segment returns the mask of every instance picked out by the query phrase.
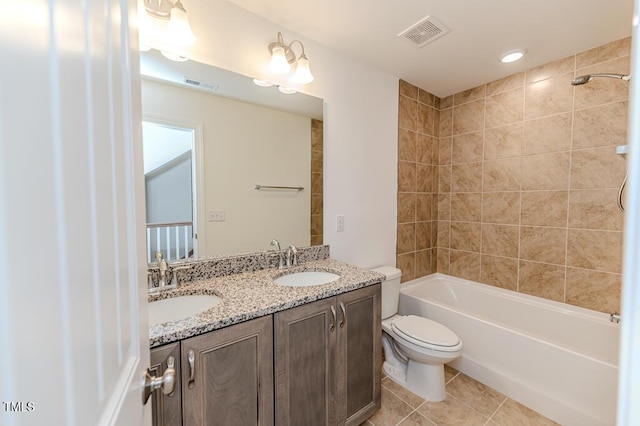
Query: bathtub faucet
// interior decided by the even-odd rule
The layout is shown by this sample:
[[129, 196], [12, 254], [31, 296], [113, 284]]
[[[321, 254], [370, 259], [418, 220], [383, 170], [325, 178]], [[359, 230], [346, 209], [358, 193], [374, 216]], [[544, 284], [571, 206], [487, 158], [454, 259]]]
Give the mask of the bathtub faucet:
[[610, 316], [610, 322], [616, 323], [620, 323], [621, 319], [621, 315], [616, 312], [618, 311], [614, 311], [614, 313], [611, 313]]

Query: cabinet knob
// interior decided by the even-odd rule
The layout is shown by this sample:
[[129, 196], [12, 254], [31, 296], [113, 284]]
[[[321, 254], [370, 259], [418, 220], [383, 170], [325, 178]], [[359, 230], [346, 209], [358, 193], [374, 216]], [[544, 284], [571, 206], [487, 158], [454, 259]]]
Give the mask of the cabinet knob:
[[175, 359], [171, 355], [167, 360], [167, 368], [161, 377], [152, 376], [149, 368], [147, 368], [143, 378], [143, 393], [142, 397], [143, 405], [146, 404], [149, 398], [154, 391], [158, 389], [162, 389], [162, 392], [166, 395], [170, 394], [174, 391], [176, 382]]

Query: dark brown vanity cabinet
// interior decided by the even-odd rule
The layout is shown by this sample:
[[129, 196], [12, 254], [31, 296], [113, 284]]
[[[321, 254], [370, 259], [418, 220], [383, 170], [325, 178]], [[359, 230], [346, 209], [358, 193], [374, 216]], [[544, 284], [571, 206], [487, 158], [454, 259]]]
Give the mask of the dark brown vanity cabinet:
[[[178, 350], [176, 369], [179, 375], [175, 395], [166, 396], [156, 391], [153, 396], [153, 426], [167, 425], [204, 426], [251, 425], [268, 426], [273, 425], [273, 345], [272, 316], [267, 316], [196, 336], [171, 345], [164, 346], [151, 351], [152, 360], [162, 358], [163, 365], [166, 348], [176, 346]], [[180, 405], [180, 391], [182, 400]]]
[[152, 393], [151, 397], [152, 407], [152, 424], [155, 426], [182, 426], [182, 401], [180, 379], [180, 363], [181, 359], [180, 350], [180, 343], [178, 342], [150, 350], [150, 361], [151, 365], [150, 370], [151, 375], [161, 377], [168, 366], [169, 358], [172, 357], [174, 361], [174, 368], [176, 372], [176, 385], [172, 394], [165, 395], [159, 390]]
[[275, 375], [276, 395], [276, 422], [277, 426], [296, 425], [359, 425], [380, 408], [381, 322], [381, 287], [380, 284], [321, 300], [274, 314]]

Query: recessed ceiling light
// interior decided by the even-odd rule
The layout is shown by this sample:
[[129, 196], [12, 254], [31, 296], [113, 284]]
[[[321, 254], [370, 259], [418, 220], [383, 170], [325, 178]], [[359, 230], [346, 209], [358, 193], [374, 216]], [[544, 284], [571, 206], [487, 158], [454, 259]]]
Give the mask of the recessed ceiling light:
[[499, 61], [503, 63], [511, 63], [516, 61], [520, 59], [528, 52], [527, 49], [517, 49], [506, 52], [500, 56]]

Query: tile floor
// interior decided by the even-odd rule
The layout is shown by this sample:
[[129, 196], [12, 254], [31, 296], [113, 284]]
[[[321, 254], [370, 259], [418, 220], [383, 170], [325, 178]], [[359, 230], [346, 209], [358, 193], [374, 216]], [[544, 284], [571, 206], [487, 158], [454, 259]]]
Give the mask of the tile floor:
[[447, 397], [443, 402], [436, 403], [427, 401], [406, 390], [387, 377], [383, 377], [382, 384], [382, 405], [380, 410], [363, 424], [367, 426], [412, 426], [416, 425], [461, 426], [538, 426], [557, 425], [553, 421], [518, 403], [495, 390], [445, 365], [445, 374]]

